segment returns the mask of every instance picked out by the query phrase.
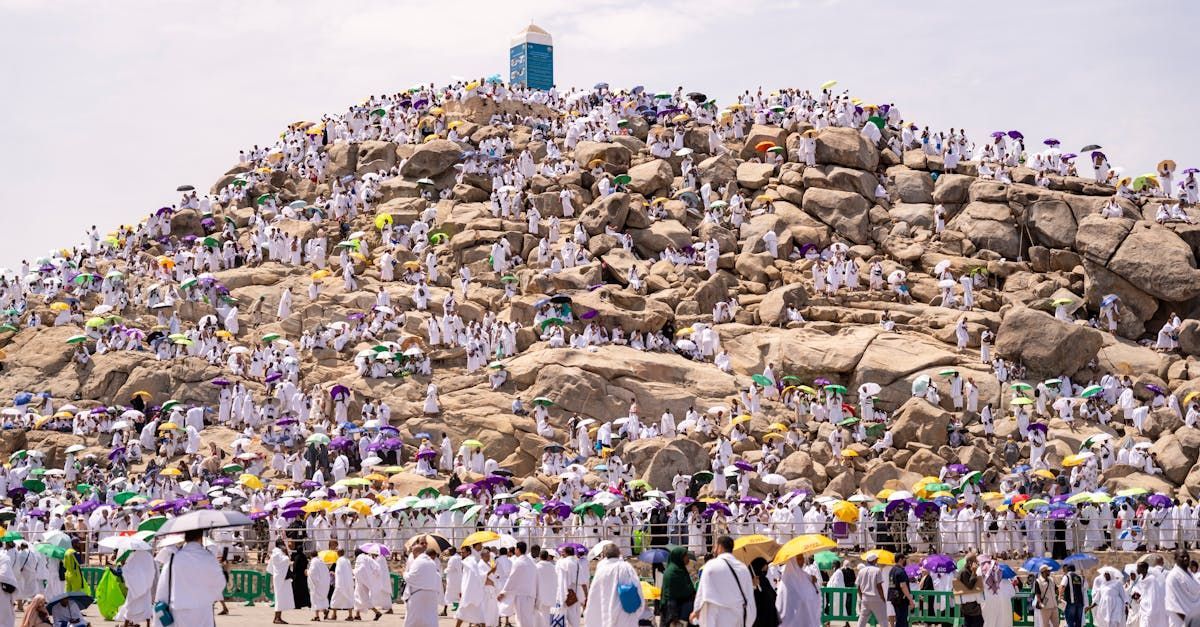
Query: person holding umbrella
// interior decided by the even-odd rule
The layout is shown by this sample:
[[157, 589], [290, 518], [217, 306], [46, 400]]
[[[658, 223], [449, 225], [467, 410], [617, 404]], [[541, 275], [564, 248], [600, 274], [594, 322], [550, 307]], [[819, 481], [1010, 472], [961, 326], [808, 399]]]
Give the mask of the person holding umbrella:
[[[193, 627], [215, 627], [215, 618], [213, 614], [213, 604], [222, 599], [226, 583], [223, 571], [215, 556], [203, 546], [204, 529], [200, 528], [182, 529], [185, 543], [168, 557], [160, 572], [155, 596], [157, 612], [161, 618], [163, 609], [169, 612], [175, 624]], [[179, 517], [176, 522], [186, 517]]]

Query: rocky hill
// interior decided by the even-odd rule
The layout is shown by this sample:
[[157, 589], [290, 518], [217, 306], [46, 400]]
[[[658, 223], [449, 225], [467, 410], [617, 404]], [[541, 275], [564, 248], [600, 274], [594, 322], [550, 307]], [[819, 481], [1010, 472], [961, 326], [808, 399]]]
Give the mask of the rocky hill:
[[[1082, 178], [1047, 175], [1048, 187], [1037, 186], [1032, 168], [1010, 168], [1011, 184], [981, 177], [973, 160], [945, 173], [942, 159], [915, 148], [899, 154], [885, 146], [898, 129], [883, 128], [884, 141], [873, 143], [855, 128], [826, 127], [815, 132], [815, 165], [803, 165], [795, 154], [811, 125], [790, 119], [785, 126], [742, 121], [745, 139], [725, 138], [717, 155], [705, 123], [636, 113], [623, 116], [623, 133], [606, 142], [579, 141], [572, 149], [543, 122], [571, 118], [571, 108], [466, 94], [456, 98], [433, 95], [435, 129], [455, 128], [425, 142], [330, 141], [318, 150], [329, 158], [321, 176], [304, 176], [269, 159], [232, 168], [210, 186], [214, 196], [243, 180], [249, 185], [206, 215], [197, 209], [177, 209], [170, 217], [170, 238], [148, 239], [131, 250], [121, 247], [132, 231], [98, 254], [72, 253], [89, 273], [124, 272], [132, 294], [159, 280], [143, 268], [232, 224], [238, 248], [254, 247], [254, 225], [262, 219], [305, 242], [324, 236], [332, 244], [359, 230], [370, 254], [354, 259], [357, 290], [344, 291], [336, 252], [316, 300], [307, 296], [315, 266], [271, 261], [220, 270], [211, 275], [242, 308], [234, 343], [255, 346], [270, 332], [295, 342], [302, 334], [371, 310], [382, 288], [407, 320], [389, 339], [418, 338], [432, 359], [433, 376], [360, 377], [352, 360], [375, 341], [300, 352], [301, 387], [347, 385], [356, 408], [365, 399], [385, 399], [403, 436], [422, 431], [482, 440], [486, 454], [545, 492], [553, 479], [536, 475], [537, 460], [550, 440], [538, 435], [533, 419], [509, 412], [513, 398], [549, 397], [558, 443], [571, 413], [606, 421], [625, 415], [635, 401], [643, 418], [728, 404], [767, 366], [808, 383], [819, 376], [854, 390], [868, 381], [881, 385], [877, 406], [892, 414], [895, 447], [876, 455], [856, 443], [863, 456], [836, 463], [824, 438], [834, 426], [811, 423], [810, 446], [789, 453], [777, 470], [794, 486], [842, 494], [910, 484], [952, 462], [1002, 473], [1007, 466], [973, 414], [964, 416], [974, 443], [952, 449], [945, 428], [955, 415], [946, 393], [939, 408], [911, 395], [913, 380], [952, 367], [973, 379], [995, 411], [1000, 439], [1016, 430], [1006, 411], [1011, 394], [979, 356], [980, 332], [995, 332], [994, 354], [1026, 367], [1029, 379], [1066, 376], [1086, 384], [1110, 372], [1131, 375], [1140, 400], [1149, 401], [1153, 384], [1180, 396], [1200, 390], [1198, 306], [1200, 225], [1155, 223], [1159, 200], [1149, 195], [1114, 196], [1114, 187]], [[67, 339], [84, 331], [81, 323], [50, 327], [52, 299], [30, 298], [44, 325], [4, 332], [0, 396], [42, 391], [83, 408], [125, 404], [138, 389], [188, 404], [216, 405], [219, 389], [209, 383], [229, 375], [222, 361], [193, 356], [156, 361], [148, 352], [108, 351], [79, 364]], [[575, 168], [554, 178], [538, 172], [522, 190], [545, 221], [558, 216], [566, 238], [578, 224], [587, 232], [588, 263], [554, 273], [532, 261], [514, 268], [518, 293], [509, 299], [489, 260], [493, 243], [507, 239], [514, 254], [531, 261], [540, 242], [524, 221], [494, 217], [489, 200], [494, 179], [455, 168], [496, 138], [512, 140], [508, 161], [525, 151], [542, 164], [550, 141]], [[613, 345], [581, 349], [548, 347], [535, 324], [535, 303], [551, 294], [569, 295], [575, 312], [598, 312], [569, 326], [580, 334], [588, 322], [646, 332], [711, 323], [716, 302], [736, 299], [734, 320], [715, 325], [732, 371], [673, 352], [651, 352]], [[474, 277], [468, 298], [458, 298], [457, 312], [468, 324], [492, 315], [518, 324], [517, 353], [504, 359], [510, 378], [492, 391], [486, 369], [468, 374], [463, 347], [429, 346], [427, 326], [465, 265]], [[1200, 495], [1200, 430], [1186, 428], [1176, 413], [1161, 407], [1150, 414], [1144, 430], [1165, 473], [1154, 477], [1120, 465], [1101, 478], [1109, 488], [1138, 486], [1171, 494]], [[381, 281], [378, 257], [387, 248], [399, 263], [423, 260], [403, 246], [381, 246], [380, 215], [407, 226], [428, 212], [433, 230], [447, 235], [433, 247], [440, 271], [426, 312], [415, 309], [411, 284]], [[712, 441], [695, 436], [623, 443], [616, 450], [656, 487], [668, 486], [674, 472], [707, 469]], [[282, 206], [310, 206], [335, 194], [333, 182], [366, 178], [375, 191], [367, 210], [346, 221], [280, 218]], [[828, 295], [813, 290], [812, 260], [798, 251], [824, 250], [841, 242], [861, 265], [863, 289]], [[707, 221], [681, 171], [686, 158], [713, 191], [711, 202], [742, 194], [751, 210], [742, 226]], [[984, 272], [971, 310], [943, 307], [935, 266], [946, 261], [953, 276]], [[754, 463], [769, 424], [795, 415], [776, 401], [767, 401], [734, 451]], [[1100, 426], [1078, 423], [1074, 429], [1051, 418], [1047, 458], [1055, 467]], [[663, 260], [659, 256], [713, 239], [719, 244], [718, 272]], [[867, 268], [881, 260], [885, 276], [905, 270], [913, 302], [899, 303], [893, 290], [867, 291]], [[1176, 352], [1160, 352], [1143, 345], [1173, 313], [1184, 319]], [[1116, 334], [1086, 324], [1110, 293], [1123, 304]], [[646, 139], [679, 127], [687, 151], [652, 157]], [[121, 312], [125, 325], [152, 332], [156, 313], [133, 301]], [[215, 310], [200, 297], [179, 303], [174, 310], [188, 328]], [[430, 380], [439, 387], [441, 414], [425, 416], [421, 406]], [[617, 192], [602, 196], [597, 173], [629, 177]], [[275, 321], [277, 302], [286, 286], [296, 298], [287, 318]], [[1053, 301], [1067, 298], [1078, 323], [1053, 318]], [[970, 339], [966, 351], [955, 350], [955, 324], [964, 315]], [[785, 149], [772, 164], [755, 147], [766, 140]], [[93, 311], [102, 295], [92, 290], [80, 295], [80, 311]], [[771, 255], [762, 236], [769, 230], [777, 235], [778, 257]], [[934, 235], [936, 204], [945, 209], [945, 230]], [[562, 191], [567, 190], [576, 216], [563, 217]], [[645, 283], [641, 292], [628, 286], [631, 267]], [[26, 435], [8, 435], [7, 448], [23, 448]], [[798, 307], [806, 322], [788, 322], [787, 307]], [[1123, 217], [1099, 215], [1111, 198]], [[268, 392], [264, 381], [246, 378], [260, 398]], [[880, 326], [885, 311], [896, 324], [892, 332]], [[620, 233], [633, 238], [630, 251], [621, 246]], [[1107, 432], [1126, 436], [1119, 420]]]

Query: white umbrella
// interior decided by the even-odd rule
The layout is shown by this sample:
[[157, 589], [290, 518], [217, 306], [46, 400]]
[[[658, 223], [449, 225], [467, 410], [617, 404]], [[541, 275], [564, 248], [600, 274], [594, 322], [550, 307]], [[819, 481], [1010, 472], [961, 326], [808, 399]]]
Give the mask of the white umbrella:
[[118, 552], [136, 550], [149, 550], [152, 548], [150, 544], [134, 536], [122, 536], [118, 535], [104, 538], [99, 541], [99, 546], [113, 550]]
[[677, 424], [677, 431], [686, 431], [691, 429], [695, 427], [698, 421], [691, 419], [686, 419]]
[[891, 502], [902, 500], [911, 499], [913, 498], [913, 493], [906, 491], [897, 491], [888, 496], [888, 501]]
[[893, 284], [897, 284], [903, 282], [906, 278], [906, 273], [902, 270], [896, 270], [889, 274], [888, 279], [888, 283]]
[[696, 349], [696, 345], [692, 340], [682, 339], [676, 342], [675, 346], [681, 350], [691, 351]]
[[581, 426], [586, 427], [596, 422], [596, 420], [592, 418], [587, 418], [580, 420], [577, 424], [577, 426]]
[[942, 289], [951, 289], [956, 285], [956, 281], [952, 279], [945, 279], [938, 281], [937, 286]]
[[75, 444], [66, 448], [64, 452], [68, 454], [74, 453], [86, 450], [86, 446], [79, 444]]
[[773, 473], [769, 473], [759, 478], [764, 484], [780, 486], [785, 484], [787, 480], [783, 475]]
[[189, 531], [251, 525], [252, 521], [249, 517], [242, 513], [230, 510], [198, 510], [190, 512], [169, 520], [159, 529], [159, 534], [178, 533]]
[[512, 549], [516, 547], [517, 540], [513, 536], [502, 533], [498, 539], [483, 544], [483, 546], [496, 549], [501, 548]]
[[911, 390], [913, 395], [923, 395], [928, 389], [931, 382], [929, 375], [920, 375], [912, 382]]
[[628, 416], [619, 418], [612, 421], [612, 425], [622, 426], [630, 422], [632, 418]]
[[939, 275], [945, 272], [950, 266], [952, 260], [946, 259], [937, 263], [934, 268], [934, 274]]
[[860, 397], [869, 397], [874, 396], [880, 393], [882, 389], [879, 384], [872, 382], [868, 382], [859, 386], [857, 391]]
[[130, 427], [130, 423], [126, 420], [119, 420], [112, 423], [111, 428], [112, 431], [119, 431]]
[[726, 413], [730, 410], [727, 407], [719, 405], [713, 406], [708, 409], [708, 413], [713, 414], [722, 413]]
[[596, 559], [604, 552], [606, 545], [616, 544], [609, 540], [605, 540], [596, 544], [588, 553], [589, 560]]

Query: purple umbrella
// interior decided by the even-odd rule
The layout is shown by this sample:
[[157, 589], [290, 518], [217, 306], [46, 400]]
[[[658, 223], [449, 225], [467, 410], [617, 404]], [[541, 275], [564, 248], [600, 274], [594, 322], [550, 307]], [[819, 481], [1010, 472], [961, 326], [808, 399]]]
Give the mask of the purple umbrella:
[[107, 457], [110, 461], [114, 461], [118, 459], [123, 458], [126, 452], [126, 448], [122, 446], [112, 450]]
[[1060, 156], [1064, 160], [1068, 160], [1076, 158], [1078, 155], [1075, 153], [1066, 153]]
[[1173, 505], [1173, 502], [1171, 498], [1162, 494], [1153, 494], [1147, 498], [1147, 504], [1153, 507], [1169, 507]]
[[160, 216], [168, 213], [172, 213], [174, 209], [165, 206], [160, 208], [156, 211], [156, 215]]
[[266, 512], [254, 512], [249, 515], [250, 519], [255, 521], [260, 520], [266, 518], [269, 514]]
[[1008, 132], [1008, 137], [1015, 139], [1023, 139], [1023, 134], [1016, 130], [1012, 130]]
[[740, 470], [745, 471], [754, 471], [754, 466], [747, 462], [743, 460], [736, 460], [733, 465]]
[[1043, 141], [1044, 145], [1052, 146], [1056, 146], [1061, 143], [1058, 139], [1052, 138], [1048, 138]]
[[[366, 445], [366, 450], [371, 452], [378, 451], [383, 449], [383, 442], [373, 442]], [[418, 455], [418, 459], [422, 456]]]
[[934, 554], [926, 557], [921, 561], [920, 565], [927, 570], [933, 573], [942, 574], [947, 574], [955, 572], [956, 565], [953, 559], [945, 555], [938, 554]]
[[580, 315], [580, 319], [592, 319], [598, 316], [598, 310], [588, 310]]
[[330, 394], [331, 398], [336, 399], [340, 397], [349, 395], [349, 390], [346, 386], [341, 384], [337, 384], [330, 389]]
[[828, 385], [832, 382], [826, 378], [819, 377], [814, 380], [814, 386], [820, 387]]
[[579, 543], [571, 542], [567, 542], [559, 545], [558, 549], [560, 552], [567, 548], [571, 548], [576, 554], [587, 553], [587, 548], [583, 545]]
[[233, 485], [234, 481], [228, 477], [220, 477], [213, 479], [209, 485], [222, 487], [225, 486]]
[[516, 505], [509, 503], [504, 503], [497, 506], [494, 511], [496, 515], [503, 516], [517, 513], [519, 509]]
[[560, 503], [556, 505], [551, 505], [547, 504], [543, 509], [543, 513], [549, 514], [553, 514], [560, 518], [567, 518], [572, 513], [569, 505]]
[[905, 500], [890, 501], [885, 508], [885, 514], [889, 516], [899, 511], [903, 511], [908, 509], [910, 504]]
[[762, 504], [762, 500], [754, 497], [744, 497], [739, 499], [738, 503], [745, 505], [749, 505], [754, 506]]
[[301, 487], [305, 489], [311, 489], [321, 487], [322, 483], [311, 480], [307, 480], [301, 483]]
[[995, 131], [990, 134], [994, 138], [1001, 138], [1006, 136], [1008, 134], [1004, 131]]
[[294, 418], [284, 418], [276, 421], [276, 426], [288, 426], [292, 425], [297, 424], [298, 421]]
[[946, 467], [947, 471], [959, 474], [963, 474], [968, 473], [970, 469], [966, 465], [959, 463], [951, 464]]
[[938, 502], [922, 501], [916, 504], [913, 508], [914, 515], [919, 518], [923, 517], [932, 512], [937, 512], [939, 509]]
[[1055, 509], [1049, 514], [1052, 519], [1064, 520], [1073, 516], [1076, 513], [1072, 510], [1066, 509]]
[[1165, 395], [1166, 391], [1162, 387], [1155, 384], [1146, 384], [1145, 387], [1148, 390], [1157, 394]]
[[909, 564], [904, 567], [905, 572], [910, 580], [916, 580], [920, 573], [921, 566], [916, 564]]
[[460, 484], [454, 491], [461, 494], [469, 492], [473, 490], [477, 490], [479, 488], [473, 484]]
[[219, 378], [211, 381], [211, 385], [220, 387], [227, 386], [231, 384], [231, 382], [223, 378]]
[[329, 445], [331, 449], [338, 450], [350, 448], [353, 444], [352, 440], [343, 436], [339, 436], [332, 439]]
[[278, 380], [283, 376], [281, 372], [274, 371], [267, 374], [264, 380], [267, 383], [271, 383]]
[[1048, 426], [1042, 423], [1034, 423], [1029, 425], [1028, 430], [1033, 431], [1035, 430], [1040, 431], [1044, 434], [1048, 433]]
[[437, 456], [437, 451], [433, 449], [423, 449], [416, 454], [417, 459], [429, 459], [433, 458]]
[[721, 512], [727, 516], [731, 515], [731, 511], [728, 506], [723, 503], [717, 502], [709, 504], [702, 514], [707, 517], [711, 516], [716, 512]]
[[402, 446], [402, 442], [400, 438], [395, 437], [391, 437], [386, 439], [382, 442], [381, 447], [384, 450], [394, 450], [398, 449]]
[[696, 502], [694, 498], [687, 496], [685, 496], [678, 499], [678, 503], [684, 505], [688, 505]]

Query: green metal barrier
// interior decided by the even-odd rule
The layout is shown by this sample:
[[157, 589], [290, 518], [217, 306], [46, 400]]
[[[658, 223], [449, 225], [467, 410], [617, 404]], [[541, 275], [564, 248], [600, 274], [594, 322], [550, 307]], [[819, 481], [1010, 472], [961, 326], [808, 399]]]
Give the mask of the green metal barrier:
[[89, 595], [95, 597], [96, 588], [105, 571], [105, 568], [97, 567], [81, 567], [82, 577]]
[[268, 595], [270, 588], [270, 578], [266, 574], [251, 570], [234, 570], [230, 572], [224, 597], [245, 601], [246, 606], [253, 606], [255, 601]]
[[821, 589], [822, 599], [822, 624], [829, 624], [835, 622], [855, 622], [858, 618], [858, 588], [838, 588], [826, 587]]
[[909, 613], [909, 623], [925, 623], [955, 625], [963, 624], [959, 607], [955, 600], [953, 593], [948, 591], [920, 590], [911, 590], [912, 595], [915, 602]]

